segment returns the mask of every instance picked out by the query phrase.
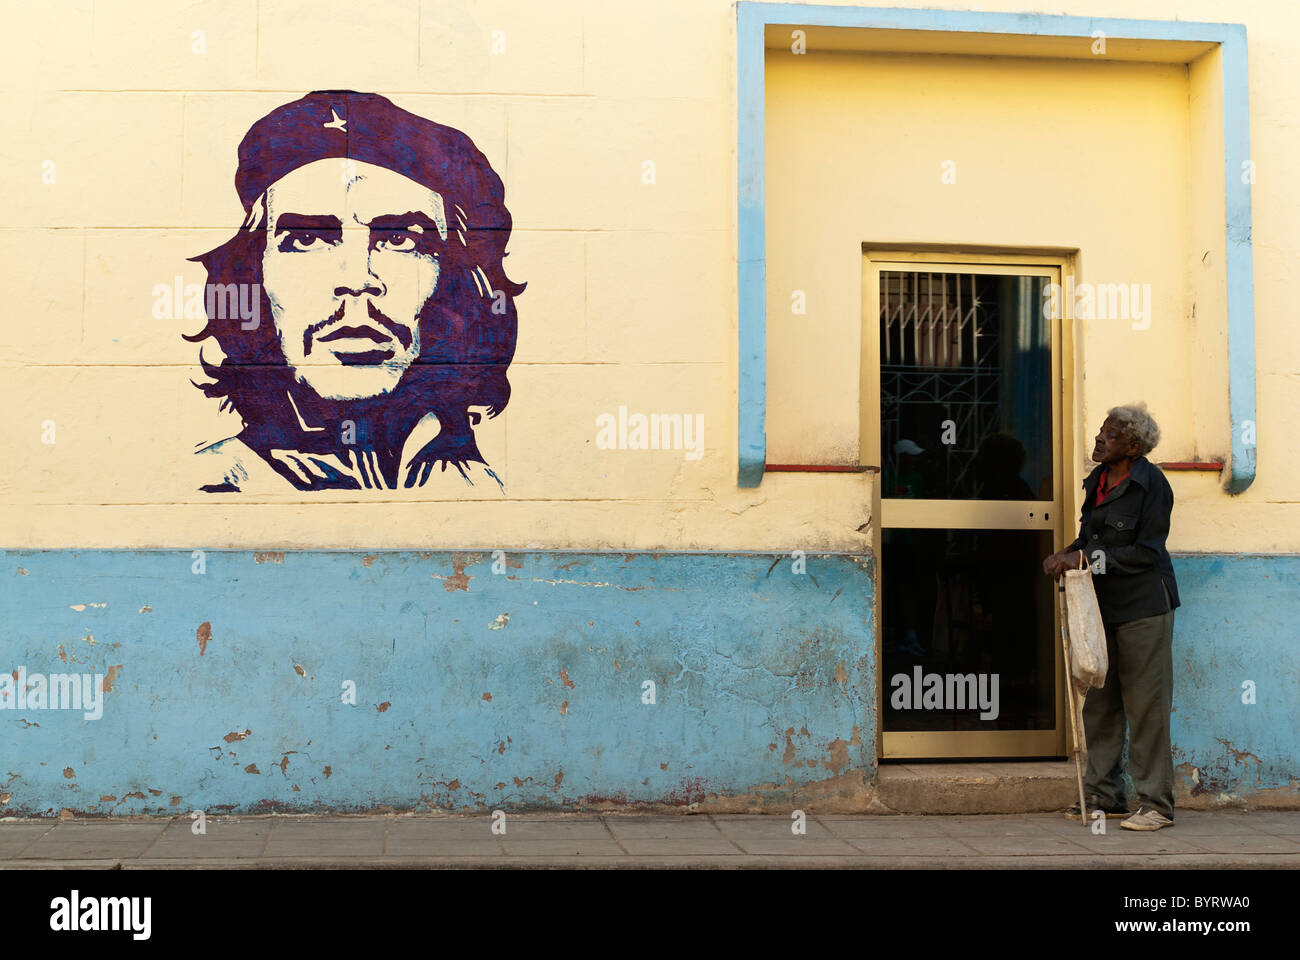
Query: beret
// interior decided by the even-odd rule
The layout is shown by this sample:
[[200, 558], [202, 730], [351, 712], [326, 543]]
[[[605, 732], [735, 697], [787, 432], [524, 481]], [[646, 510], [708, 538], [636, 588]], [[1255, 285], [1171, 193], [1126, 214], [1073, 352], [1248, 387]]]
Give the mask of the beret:
[[400, 108], [381, 95], [344, 90], [314, 92], [274, 110], [254, 123], [239, 145], [235, 187], [246, 214], [263, 191], [292, 170], [321, 159], [336, 158], [363, 161], [395, 171], [469, 208], [471, 204], [457, 198], [499, 199], [503, 193], [501, 181], [469, 137], [460, 131], [428, 120]]

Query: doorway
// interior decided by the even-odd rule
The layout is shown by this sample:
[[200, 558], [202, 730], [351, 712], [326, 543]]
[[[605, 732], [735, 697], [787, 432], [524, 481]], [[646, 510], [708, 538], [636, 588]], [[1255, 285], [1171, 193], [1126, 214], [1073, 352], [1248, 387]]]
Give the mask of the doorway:
[[1062, 350], [1059, 312], [1052, 309], [1051, 284], [1061, 284], [1062, 264], [1007, 257], [962, 258], [866, 253], [863, 271], [862, 449], [865, 461], [879, 468], [874, 496], [879, 697], [882, 758], [1026, 758], [1059, 756], [1065, 751], [1059, 645], [1054, 584], [1042, 573], [1041, 560], [1063, 545]]

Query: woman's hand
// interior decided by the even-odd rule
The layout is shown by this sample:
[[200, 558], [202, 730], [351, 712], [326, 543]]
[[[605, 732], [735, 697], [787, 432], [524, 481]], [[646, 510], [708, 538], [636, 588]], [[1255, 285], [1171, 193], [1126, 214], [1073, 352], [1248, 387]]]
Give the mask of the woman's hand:
[[1083, 564], [1083, 555], [1081, 550], [1072, 551], [1056, 553], [1046, 558], [1043, 562], [1043, 567], [1046, 574], [1057, 580], [1068, 569], [1080, 569]]

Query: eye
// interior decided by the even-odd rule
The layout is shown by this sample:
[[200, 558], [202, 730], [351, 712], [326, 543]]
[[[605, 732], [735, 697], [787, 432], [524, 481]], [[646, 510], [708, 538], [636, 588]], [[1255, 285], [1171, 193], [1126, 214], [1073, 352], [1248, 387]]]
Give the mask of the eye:
[[373, 249], [416, 254], [437, 258], [438, 253], [433, 244], [436, 235], [427, 234], [424, 226], [417, 222], [404, 223], [400, 222], [386, 224], [380, 223], [371, 225], [371, 244]]
[[283, 252], [307, 252], [335, 245], [341, 240], [340, 231], [334, 230], [304, 229], [293, 229], [286, 232], [279, 245], [279, 249]]
[[417, 239], [415, 233], [404, 230], [382, 230], [376, 232], [374, 243], [376, 247], [397, 252], [414, 252], [417, 248]]

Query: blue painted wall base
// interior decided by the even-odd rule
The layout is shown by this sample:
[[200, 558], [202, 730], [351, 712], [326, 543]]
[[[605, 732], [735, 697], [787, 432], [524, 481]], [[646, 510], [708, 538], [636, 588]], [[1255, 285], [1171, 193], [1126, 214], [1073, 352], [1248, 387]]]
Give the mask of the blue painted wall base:
[[1185, 805], [1202, 806], [1248, 801], [1252, 807], [1300, 808], [1300, 723], [1295, 715], [1300, 699], [1300, 557], [1292, 555], [1176, 555], [1173, 559], [1183, 605], [1176, 611], [1174, 635], [1174, 711], [1171, 723], [1176, 782], [1176, 801]]
[[[188, 552], [5, 552], [1, 669], [43, 674], [93, 672], [111, 676], [100, 720], [70, 710], [0, 710], [0, 814], [128, 814], [215, 811], [544, 808], [607, 803], [682, 805], [714, 798], [745, 805], [809, 787], [854, 805], [874, 768], [875, 716], [870, 561], [845, 555], [807, 556], [807, 574], [794, 574], [789, 555], [712, 554], [463, 553], [207, 552], [201, 574]], [[355, 684], [355, 705], [342, 702], [348, 683]]]
[[[190, 552], [8, 551], [2, 559], [0, 669], [9, 676], [90, 673], [107, 677], [101, 718], [86, 719], [82, 710], [0, 709], [0, 815], [303, 811], [540, 809], [625, 804], [640, 808], [701, 804], [717, 810], [869, 810], [874, 805], [876, 717], [871, 561], [849, 555], [809, 555], [802, 575], [788, 554], [515, 553], [207, 552], [199, 574]], [[1300, 556], [1175, 556], [1183, 605], [1176, 614], [1174, 744], [1179, 804], [1300, 806], [1300, 730], [1293, 713], [1300, 700]]]

